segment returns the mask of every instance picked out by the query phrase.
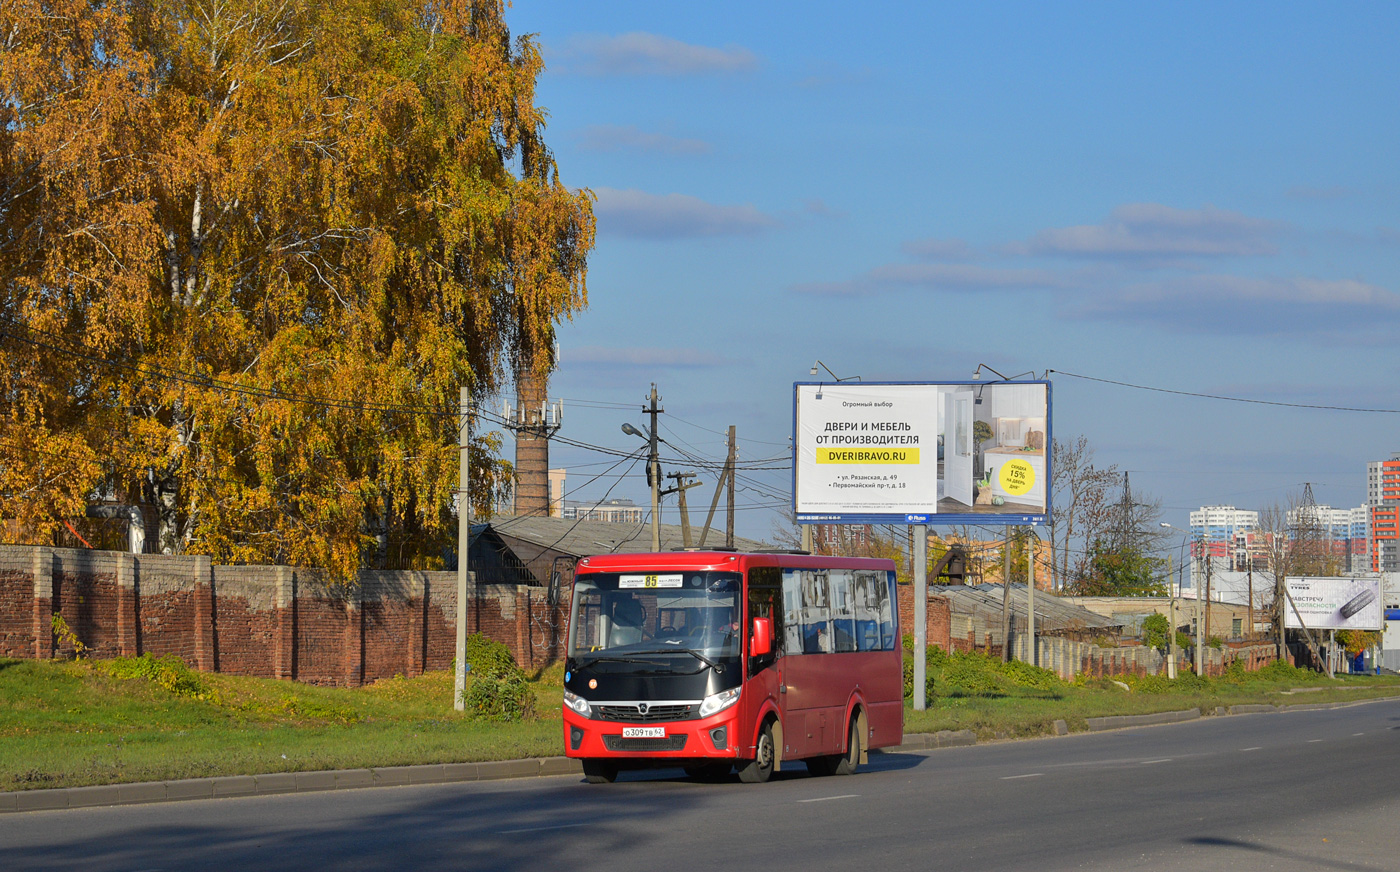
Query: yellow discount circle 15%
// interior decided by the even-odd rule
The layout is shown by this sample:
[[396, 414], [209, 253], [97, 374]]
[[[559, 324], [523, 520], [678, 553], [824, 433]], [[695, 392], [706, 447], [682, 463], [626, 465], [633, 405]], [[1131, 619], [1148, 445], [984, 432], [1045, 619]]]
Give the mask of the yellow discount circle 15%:
[[1029, 492], [1035, 484], [1035, 472], [1031, 463], [1023, 459], [1016, 458], [1006, 461], [1002, 466], [999, 473], [999, 482], [1003, 491], [1012, 496], [1021, 496]]

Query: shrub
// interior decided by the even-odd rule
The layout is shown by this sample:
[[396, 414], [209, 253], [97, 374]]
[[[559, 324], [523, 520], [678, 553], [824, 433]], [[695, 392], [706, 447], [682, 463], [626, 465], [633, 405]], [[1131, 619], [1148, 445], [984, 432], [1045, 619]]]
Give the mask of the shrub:
[[146, 679], [175, 695], [201, 700], [216, 702], [216, 696], [200, 677], [179, 658], [172, 654], [157, 658], [148, 653], [137, 657], [122, 657], [95, 662], [94, 669], [121, 680]]
[[478, 633], [469, 636], [466, 643], [466, 661], [472, 674], [478, 676], [499, 676], [520, 670], [507, 646]]
[[474, 634], [468, 638], [466, 656], [470, 671], [471, 681], [463, 696], [465, 710], [473, 717], [489, 720], [507, 721], [533, 717], [535, 713], [535, 696], [522, 669], [516, 664], [507, 647], [480, 634]]
[[1166, 616], [1156, 613], [1146, 616], [1142, 623], [1145, 644], [1155, 648], [1162, 649], [1166, 647], [1170, 625]]
[[1000, 671], [1013, 685], [1041, 690], [1052, 690], [1063, 686], [1064, 682], [1053, 671], [1039, 667], [1020, 661], [1014, 660], [1000, 666]]
[[1256, 678], [1269, 681], [1310, 681], [1318, 678], [1318, 673], [1291, 665], [1285, 660], [1275, 660], [1253, 673]]
[[[929, 645], [926, 650], [925, 663], [925, 698], [931, 701], [938, 696], [937, 677], [939, 672], [948, 659], [948, 654], [936, 645]], [[905, 652], [903, 663], [904, 697], [912, 700], [914, 683], [913, 637], [905, 635]]]
[[[1053, 690], [1067, 686], [1054, 672], [1015, 660], [1003, 664], [998, 658], [977, 652], [964, 652], [949, 654], [935, 646], [930, 646], [926, 659], [926, 695], [928, 699], [956, 697], [982, 697], [1011, 695], [1023, 689]], [[904, 659], [904, 692], [906, 698], [911, 698], [913, 689], [913, 657], [911, 652]]]
[[518, 720], [533, 717], [535, 713], [535, 697], [523, 672], [517, 669], [515, 673], [496, 677], [475, 676], [464, 694], [465, 708], [473, 717], [489, 720], [504, 721]]

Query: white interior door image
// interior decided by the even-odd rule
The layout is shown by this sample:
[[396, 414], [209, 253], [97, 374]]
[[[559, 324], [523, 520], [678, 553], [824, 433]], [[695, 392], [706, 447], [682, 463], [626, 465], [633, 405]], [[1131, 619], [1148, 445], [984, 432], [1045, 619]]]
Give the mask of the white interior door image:
[[969, 507], [973, 506], [973, 473], [975, 444], [973, 440], [973, 426], [974, 416], [973, 391], [969, 389], [952, 389], [944, 394], [944, 419], [945, 431], [944, 460], [945, 495]]

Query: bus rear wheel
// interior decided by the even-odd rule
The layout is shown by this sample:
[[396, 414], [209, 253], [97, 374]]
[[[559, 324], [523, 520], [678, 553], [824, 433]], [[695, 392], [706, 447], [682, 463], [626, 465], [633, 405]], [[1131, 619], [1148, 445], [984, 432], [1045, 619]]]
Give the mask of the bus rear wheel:
[[614, 782], [618, 776], [619, 766], [614, 762], [603, 759], [585, 759], [581, 761], [586, 782], [591, 784], [610, 783]]
[[743, 783], [763, 783], [769, 780], [774, 770], [776, 751], [772, 731], [772, 720], [766, 720], [760, 730], [755, 749], [755, 758], [740, 764], [738, 775]]

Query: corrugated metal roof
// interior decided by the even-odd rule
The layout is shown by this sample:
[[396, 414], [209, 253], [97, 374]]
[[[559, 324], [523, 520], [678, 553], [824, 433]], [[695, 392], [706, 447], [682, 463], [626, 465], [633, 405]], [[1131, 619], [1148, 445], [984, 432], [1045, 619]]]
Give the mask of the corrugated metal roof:
[[[976, 624], [999, 628], [1002, 614], [1003, 589], [1001, 585], [985, 583], [974, 587], [957, 585], [931, 587], [930, 592], [949, 601], [953, 615], [968, 615]], [[1097, 614], [1079, 606], [1067, 603], [1051, 594], [1037, 589], [1035, 597], [1036, 628], [1044, 631], [1065, 630], [1121, 629], [1121, 623]], [[1009, 608], [1017, 625], [1024, 626], [1027, 621], [1027, 596], [1025, 584], [1012, 584]]]
[[[497, 516], [486, 524], [503, 539], [515, 538], [543, 548], [575, 556], [609, 553], [639, 553], [651, 551], [651, 523], [627, 524], [536, 516]], [[661, 551], [672, 550], [684, 546], [680, 525], [662, 524], [660, 528]], [[734, 547], [741, 552], [773, 548], [767, 543], [735, 536]], [[723, 547], [725, 543], [724, 531], [711, 528], [705, 542], [705, 548]], [[701, 525], [692, 525], [692, 542], [698, 544]], [[473, 536], [479, 535], [480, 527], [473, 526]]]

